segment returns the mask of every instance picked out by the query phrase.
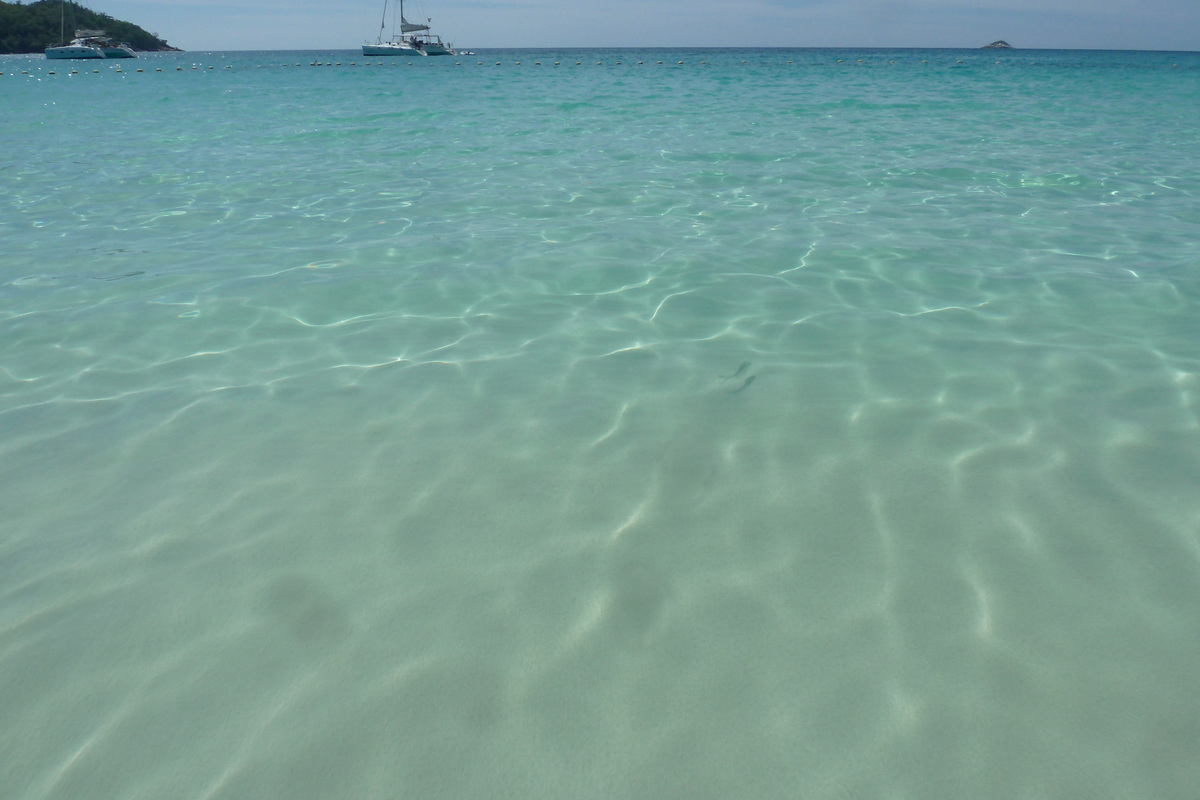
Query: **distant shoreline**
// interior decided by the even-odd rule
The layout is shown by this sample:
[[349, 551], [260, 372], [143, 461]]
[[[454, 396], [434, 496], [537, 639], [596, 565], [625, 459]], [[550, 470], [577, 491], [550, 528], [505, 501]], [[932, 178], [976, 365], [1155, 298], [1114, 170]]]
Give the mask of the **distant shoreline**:
[[[1031, 48], [1027, 47], [993, 48], [986, 46], [937, 47], [907, 46], [876, 47], [866, 46], [694, 46], [689, 45], [667, 46], [635, 46], [590, 47], [570, 46], [541, 46], [533, 47], [505, 46], [501, 47], [471, 46], [470, 49], [476, 53], [520, 52], [524, 53], [539, 52], [755, 52], [769, 51], [790, 52], [806, 51], [811, 52], [827, 51], [850, 52], [941, 52], [978, 53], [982, 51], [1008, 50], [1022, 54], [1058, 52], [1099, 53], [1163, 53], [1200, 55], [1200, 50], [1142, 49], [1118, 48]], [[143, 52], [222, 53], [359, 53], [361, 46], [352, 46], [274, 49], [234, 48], [203, 48], [183, 49], [168, 46], [159, 50]]]

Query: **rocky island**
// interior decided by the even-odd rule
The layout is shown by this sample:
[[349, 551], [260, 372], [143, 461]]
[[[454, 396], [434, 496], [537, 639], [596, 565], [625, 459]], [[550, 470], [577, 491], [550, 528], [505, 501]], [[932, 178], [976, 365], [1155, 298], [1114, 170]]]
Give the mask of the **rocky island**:
[[131, 23], [115, 19], [109, 15], [92, 11], [75, 3], [67, 3], [65, 8], [60, 0], [41, 0], [27, 4], [0, 1], [0, 54], [41, 53], [49, 46], [62, 44], [64, 12], [66, 23], [66, 40], [71, 40], [75, 29], [103, 29], [112, 40], [128, 43], [135, 51], [169, 51], [178, 50], [159, 37]]
[[1012, 45], [1003, 40], [998, 40], [984, 46], [980, 49], [1013, 49]]

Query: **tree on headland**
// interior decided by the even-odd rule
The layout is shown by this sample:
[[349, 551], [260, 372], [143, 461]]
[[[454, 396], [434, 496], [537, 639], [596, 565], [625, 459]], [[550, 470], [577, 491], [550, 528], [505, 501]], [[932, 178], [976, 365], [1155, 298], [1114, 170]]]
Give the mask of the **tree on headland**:
[[[0, 0], [0, 54], [43, 52], [46, 47], [62, 44], [62, 30], [63, 9], [61, 0], [41, 0], [25, 4]], [[129, 43], [135, 50], [148, 51], [173, 50], [167, 42], [131, 23], [115, 19], [108, 14], [98, 13], [72, 2], [67, 4], [65, 37], [69, 42], [75, 29], [104, 30], [113, 41]]]

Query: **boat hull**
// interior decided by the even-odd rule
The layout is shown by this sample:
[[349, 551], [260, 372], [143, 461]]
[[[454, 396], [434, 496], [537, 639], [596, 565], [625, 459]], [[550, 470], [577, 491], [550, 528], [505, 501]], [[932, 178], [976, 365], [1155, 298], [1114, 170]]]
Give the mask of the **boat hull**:
[[407, 44], [385, 43], [375, 44], [363, 44], [361, 53], [365, 56], [388, 57], [402, 57], [423, 56], [427, 54]]
[[47, 59], [102, 59], [106, 56], [101, 49], [88, 45], [71, 44], [57, 47], [46, 47], [45, 55]]

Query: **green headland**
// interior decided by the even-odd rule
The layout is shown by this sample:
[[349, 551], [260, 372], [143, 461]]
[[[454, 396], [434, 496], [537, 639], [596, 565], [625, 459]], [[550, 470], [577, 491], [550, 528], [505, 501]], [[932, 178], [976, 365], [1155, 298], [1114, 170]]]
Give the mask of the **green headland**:
[[75, 3], [68, 3], [64, 6], [61, 0], [40, 0], [27, 4], [19, 2], [11, 3], [0, 0], [0, 54], [36, 53], [44, 51], [46, 47], [62, 44], [63, 32], [68, 43], [76, 29], [103, 30], [112, 41], [128, 43], [134, 50], [145, 51], [177, 50], [155, 34], [131, 23], [115, 19], [109, 15], [92, 11]]

